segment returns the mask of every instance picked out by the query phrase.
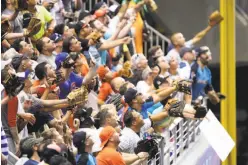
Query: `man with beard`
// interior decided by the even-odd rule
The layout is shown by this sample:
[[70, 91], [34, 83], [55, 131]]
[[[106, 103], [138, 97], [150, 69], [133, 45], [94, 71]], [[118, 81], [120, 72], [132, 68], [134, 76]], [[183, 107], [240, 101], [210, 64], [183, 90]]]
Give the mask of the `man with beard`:
[[201, 47], [197, 49], [196, 50], [197, 59], [196, 62], [192, 65], [191, 70], [191, 78], [193, 79], [192, 88], [192, 100], [196, 100], [199, 96], [204, 96], [207, 94], [211, 102], [211, 103], [216, 104], [220, 102], [220, 100], [213, 88], [212, 83], [212, 78], [210, 69], [208, 68], [208, 64], [209, 60], [208, 59], [209, 57], [207, 53], [209, 51]]

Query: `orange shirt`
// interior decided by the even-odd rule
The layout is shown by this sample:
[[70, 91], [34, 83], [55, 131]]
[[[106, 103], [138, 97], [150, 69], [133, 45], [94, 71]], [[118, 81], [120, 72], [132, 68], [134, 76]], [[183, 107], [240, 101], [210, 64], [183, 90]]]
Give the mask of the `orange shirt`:
[[113, 93], [113, 91], [110, 84], [107, 82], [103, 82], [99, 90], [98, 99], [102, 101], [106, 101], [107, 97], [112, 93]]
[[114, 149], [109, 147], [106, 147], [97, 155], [96, 160], [97, 158], [97, 165], [125, 165], [125, 163], [121, 154]]
[[[39, 96], [37, 97], [41, 97], [43, 94], [46, 88], [44, 87], [40, 87], [37, 89], [37, 93], [35, 93]], [[37, 80], [33, 81], [33, 87], [37, 87], [37, 86], [41, 85], [40, 82], [40, 80]], [[50, 87], [52, 91], [53, 90], [56, 88], [56, 85], [53, 85]]]
[[81, 54], [80, 57], [83, 61], [83, 66], [82, 64], [81, 72], [82, 76], [86, 76], [86, 75], [89, 71], [89, 66], [87, 62], [87, 60], [85, 56]]

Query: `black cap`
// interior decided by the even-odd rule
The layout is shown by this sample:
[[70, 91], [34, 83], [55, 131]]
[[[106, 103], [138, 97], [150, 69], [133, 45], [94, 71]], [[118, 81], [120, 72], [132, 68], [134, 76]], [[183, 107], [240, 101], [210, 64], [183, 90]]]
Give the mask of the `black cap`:
[[79, 21], [83, 20], [84, 18], [91, 15], [92, 14], [88, 11], [82, 11], [81, 13], [80, 11], [79, 18], [78, 17]]
[[124, 97], [126, 103], [130, 103], [134, 98], [135, 100], [136, 94], [137, 96], [138, 91], [132, 88], [130, 88], [125, 92]]
[[188, 52], [191, 52], [192, 54], [193, 49], [192, 48], [184, 47], [182, 48], [181, 48], [179, 53], [181, 58]]
[[167, 79], [169, 76], [166, 77], [158, 76], [154, 79], [153, 83], [155, 88], [158, 89], [160, 85], [166, 82], [168, 82]]
[[85, 22], [81, 21], [79, 22], [76, 24], [75, 24], [74, 28], [77, 35], [81, 32], [79, 31], [84, 28], [84, 26], [85, 28], [87, 24]]
[[198, 47], [200, 48], [196, 48], [195, 51], [197, 56], [201, 55], [202, 54], [207, 53], [209, 50], [202, 48], [204, 47]]
[[56, 43], [63, 40], [62, 35], [57, 33], [55, 33], [51, 35], [50, 38], [52, 40]]
[[79, 148], [83, 145], [85, 144], [86, 136], [86, 132], [82, 131], [80, 131], [75, 133], [74, 132], [73, 139], [73, 143], [75, 147]]
[[94, 14], [96, 10], [100, 9], [101, 7], [105, 2], [99, 2], [95, 4], [93, 8], [90, 12], [92, 15]]
[[22, 60], [30, 59], [26, 56], [24, 55], [20, 55], [13, 57], [13, 58], [11, 62], [12, 65], [15, 70], [17, 71], [19, 67], [21, 64]]

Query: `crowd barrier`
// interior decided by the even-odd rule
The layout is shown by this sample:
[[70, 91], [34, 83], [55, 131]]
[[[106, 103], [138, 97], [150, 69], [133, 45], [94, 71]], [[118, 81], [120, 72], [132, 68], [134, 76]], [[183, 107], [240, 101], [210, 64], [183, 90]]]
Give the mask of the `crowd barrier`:
[[176, 165], [181, 155], [188, 151], [188, 146], [196, 141], [198, 135], [199, 136], [200, 135], [199, 124], [200, 124], [200, 120], [191, 120], [179, 118], [176, 118], [169, 128], [170, 129], [164, 130], [166, 131], [161, 134], [162, 138], [157, 139], [158, 143], [159, 151], [154, 159], [150, 160], [148, 164], [151, 165]]

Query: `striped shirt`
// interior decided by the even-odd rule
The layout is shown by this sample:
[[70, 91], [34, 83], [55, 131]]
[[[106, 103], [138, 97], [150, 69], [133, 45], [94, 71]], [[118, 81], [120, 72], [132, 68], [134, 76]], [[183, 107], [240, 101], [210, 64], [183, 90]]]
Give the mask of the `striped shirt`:
[[2, 130], [2, 125], [1, 127], [1, 150], [3, 155], [7, 157], [8, 155], [8, 145], [7, 138], [3, 129]]

